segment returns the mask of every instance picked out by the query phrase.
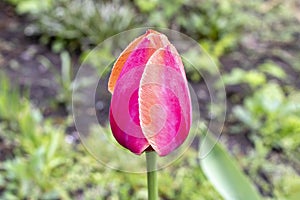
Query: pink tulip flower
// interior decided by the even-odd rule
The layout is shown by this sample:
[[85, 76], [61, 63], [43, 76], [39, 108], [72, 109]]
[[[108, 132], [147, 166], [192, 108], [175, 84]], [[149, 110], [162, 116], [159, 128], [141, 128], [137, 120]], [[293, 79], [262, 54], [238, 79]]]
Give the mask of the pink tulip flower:
[[113, 135], [120, 144], [134, 153], [139, 155], [145, 151], [156, 151], [158, 155], [163, 156], [167, 155], [180, 146], [185, 140], [188, 135], [190, 129], [192, 117], [191, 101], [187, 82], [183, 64], [177, 51], [164, 34], [149, 29], [145, 34], [137, 38], [132, 42], [128, 46], [121, 54], [114, 64], [108, 83], [108, 89], [112, 94], [109, 119]]

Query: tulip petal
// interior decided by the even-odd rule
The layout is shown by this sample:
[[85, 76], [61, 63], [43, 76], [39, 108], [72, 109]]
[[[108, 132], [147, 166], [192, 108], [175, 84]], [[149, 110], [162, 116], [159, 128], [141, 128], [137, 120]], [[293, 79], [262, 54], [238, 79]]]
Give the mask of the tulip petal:
[[139, 155], [144, 152], [144, 151], [149, 145], [146, 139], [144, 138], [138, 138], [128, 134], [123, 131], [119, 126], [114, 118], [112, 114], [112, 112], [110, 109], [110, 114], [109, 119], [110, 117], [110, 123], [113, 135], [118, 142], [120, 144], [124, 147], [128, 149], [132, 152]]
[[147, 63], [140, 83], [139, 94], [139, 110], [141, 127], [144, 134], [152, 148], [161, 156], [167, 155], [183, 143], [187, 136], [191, 125], [191, 103], [189, 91], [187, 85], [187, 81], [185, 76], [182, 62], [176, 50], [173, 46], [169, 45], [167, 47], [161, 48], [153, 54]]
[[108, 83], [108, 90], [112, 93], [113, 93], [115, 86], [116, 83], [123, 67], [127, 59], [138, 44], [143, 38], [143, 36], [141, 36], [137, 38], [127, 46], [128, 47], [124, 50], [116, 61], [112, 69], [111, 75], [110, 75]]
[[151, 48], [155, 49], [155, 47], [162, 47], [168, 45], [164, 43], [169, 43], [168, 39], [163, 35], [153, 30], [149, 29], [145, 34], [137, 38], [129, 44], [126, 48], [120, 55], [116, 61], [112, 69], [111, 75], [110, 75], [108, 83], [108, 88], [109, 92], [113, 93], [116, 83], [124, 66], [127, 61], [129, 57], [137, 47], [141, 49], [141, 46], [139, 46], [140, 42], [146, 37], [150, 38], [150, 43], [148, 47], [144, 46], [144, 48]]
[[154, 52], [165, 44], [165, 42], [159, 34], [153, 33], [150, 32], [146, 37], [142, 38], [138, 45], [129, 55], [121, 71], [115, 84], [110, 107], [110, 121], [113, 134], [117, 141], [126, 148], [137, 154], [140, 154], [150, 145], [144, 135], [140, 126], [139, 115], [138, 92], [140, 81], [147, 62]]

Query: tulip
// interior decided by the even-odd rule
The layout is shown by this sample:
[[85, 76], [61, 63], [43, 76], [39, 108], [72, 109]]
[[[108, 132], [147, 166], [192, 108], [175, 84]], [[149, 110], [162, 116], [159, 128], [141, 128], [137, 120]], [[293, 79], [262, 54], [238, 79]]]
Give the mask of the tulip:
[[182, 61], [176, 49], [169, 41], [165, 35], [153, 30], [148, 30], [145, 34], [137, 38], [126, 47], [114, 64], [108, 83], [108, 89], [112, 94], [109, 118], [113, 135], [120, 145], [138, 155], [146, 151], [154, 151], [160, 156], [165, 156], [171, 153], [183, 143], [188, 135], [191, 124], [191, 101], [186, 77]]
[[115, 138], [122, 146], [139, 155], [146, 151], [147, 174], [148, 186], [148, 200], [158, 200], [158, 194], [156, 164], [156, 156], [155, 152], [160, 156], [168, 155], [181, 145], [185, 140], [190, 130], [192, 116], [191, 101], [183, 64], [179, 55], [175, 48], [169, 41], [166, 36], [158, 32], [149, 29], [145, 34], [137, 38], [132, 42], [128, 46], [121, 54], [114, 64], [108, 83], [108, 89], [112, 94], [109, 118], [112, 131]]

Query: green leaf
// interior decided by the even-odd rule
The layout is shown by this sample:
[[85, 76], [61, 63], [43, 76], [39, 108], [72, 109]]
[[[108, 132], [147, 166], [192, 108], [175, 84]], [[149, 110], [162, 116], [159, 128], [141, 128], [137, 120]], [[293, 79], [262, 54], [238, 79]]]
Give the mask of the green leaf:
[[134, 1], [135, 3], [141, 11], [142, 12], [148, 12], [153, 11], [158, 4], [159, 2], [156, 0], [142, 1], [144, 0], [136, 0]]
[[258, 117], [254, 117], [251, 112], [243, 107], [238, 105], [238, 106], [233, 107], [233, 114], [241, 121], [245, 124], [253, 129], [258, 129], [260, 126], [260, 121], [256, 118]]
[[246, 71], [242, 69], [238, 68], [234, 68], [229, 74], [226, 74], [222, 77], [225, 84], [228, 85], [234, 85], [242, 83], [246, 83], [247, 84], [252, 88], [257, 88], [257, 87], [266, 83], [266, 79], [265, 75], [261, 72], [254, 70]]
[[[218, 192], [222, 195], [224, 199], [229, 200], [257, 200], [261, 198], [257, 191], [256, 191], [254, 187], [238, 166], [237, 164], [221, 146], [212, 136], [207, 135], [200, 149], [200, 157], [201, 159], [200, 164], [204, 173]], [[206, 157], [202, 158], [202, 152], [209, 152]], [[215, 143], [215, 145], [211, 151], [210, 150]]]
[[39, 1], [37, 0], [26, 0], [22, 1], [16, 1], [15, 3], [17, 6], [17, 12], [21, 14], [29, 13], [34, 14], [42, 13], [44, 11], [51, 8], [52, 0]]
[[282, 106], [284, 102], [285, 96], [283, 91], [279, 85], [271, 82], [267, 85], [263, 87], [260, 91], [261, 92], [256, 92], [255, 97], [256, 99], [257, 97], [258, 102], [261, 102], [261, 104], [265, 111], [274, 113], [279, 110]]
[[49, 139], [50, 139], [47, 152], [47, 160], [50, 161], [54, 158], [56, 152], [59, 147], [59, 142], [63, 140], [62, 139], [61, 135], [57, 132], [52, 132], [54, 133], [49, 133], [51, 134]]
[[255, 88], [266, 83], [266, 78], [264, 74], [256, 71], [257, 70], [250, 70], [250, 71], [246, 73], [245, 80], [245, 82], [249, 84], [252, 88]]
[[60, 56], [61, 56], [62, 66], [61, 73], [62, 79], [62, 83], [63, 87], [65, 87], [69, 89], [71, 88], [68, 88], [70, 85], [72, 81], [71, 78], [71, 59], [69, 53], [67, 51], [63, 51], [65, 52], [62, 52]]
[[279, 66], [273, 62], [269, 61], [259, 66], [259, 70], [266, 73], [279, 79], [285, 79], [287, 75], [286, 75], [285, 71], [280, 67], [282, 66]]

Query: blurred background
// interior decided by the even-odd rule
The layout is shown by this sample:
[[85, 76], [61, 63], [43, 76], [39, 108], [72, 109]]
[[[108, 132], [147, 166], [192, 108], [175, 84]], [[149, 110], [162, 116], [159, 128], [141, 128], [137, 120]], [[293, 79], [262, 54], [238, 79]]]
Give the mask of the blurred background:
[[[89, 155], [81, 145], [74, 125], [71, 111], [72, 87], [74, 76], [80, 65], [94, 47], [108, 37], [128, 29], [148, 26], [153, 27], [163, 27], [182, 32], [197, 41], [209, 54], [217, 65], [225, 85], [227, 102], [227, 115], [220, 142], [211, 154], [210, 161], [199, 161], [197, 144], [192, 147], [183, 156], [171, 166], [159, 172], [159, 193], [161, 199], [201, 199], [205, 200], [226, 199], [247, 199], [247, 195], [240, 198], [230, 198], [240, 191], [256, 192], [260, 199], [300, 200], [300, 22], [300, 2], [296, 0], [253, 0], [249, 1], [235, 0], [168, 0], [164, 1], [152, 0], [101, 1], [91, 0], [0, 0], [0, 199], [107, 199], [111, 200], [124, 199], [147, 199], [146, 174], [129, 174], [106, 168]], [[200, 63], [201, 70], [186, 65], [187, 77], [197, 94], [201, 114], [210, 119], [210, 97], [204, 82], [198, 70], [209, 71], [210, 62], [190, 51], [183, 55]], [[101, 124], [109, 128], [107, 119], [110, 97], [105, 96], [95, 104]], [[97, 55], [109, 59], [114, 59], [110, 49], [100, 49], [88, 59], [89, 64], [99, 67], [102, 61], [97, 60]], [[207, 124], [203, 123], [204, 132]]]

